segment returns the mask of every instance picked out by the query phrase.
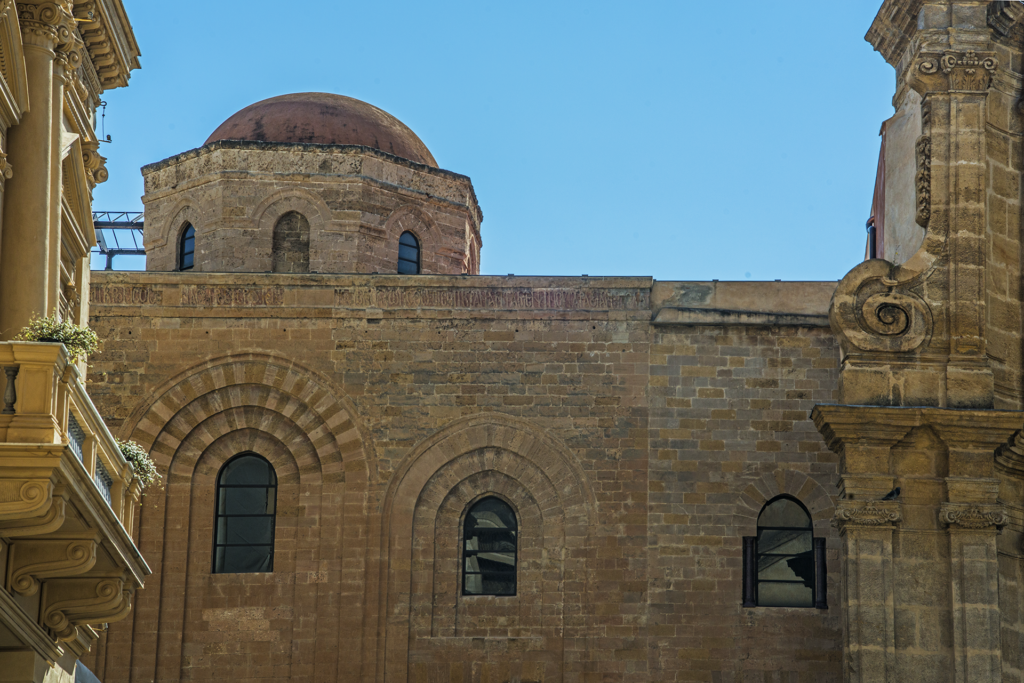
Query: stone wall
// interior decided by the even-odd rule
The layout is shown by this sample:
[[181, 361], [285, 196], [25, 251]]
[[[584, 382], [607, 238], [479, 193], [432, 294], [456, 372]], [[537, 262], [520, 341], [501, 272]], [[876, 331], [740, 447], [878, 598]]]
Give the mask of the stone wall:
[[[276, 680], [552, 681], [759, 680], [784, 672], [793, 680], [840, 681], [840, 598], [834, 564], [838, 538], [829, 527], [837, 465], [806, 417], [814, 403], [833, 400], [838, 351], [822, 320], [830, 283], [671, 283], [641, 278], [547, 278], [97, 273], [92, 290], [93, 326], [106, 341], [91, 367], [92, 395], [116, 432], [148, 445], [168, 479], [165, 491], [146, 496], [138, 540], [155, 573], [138, 602], [133, 623], [113, 626], [90, 665], [106, 680], [210, 680], [226, 676]], [[762, 503], [781, 492], [797, 496], [814, 514], [815, 534], [829, 539], [829, 609], [741, 608], [740, 537], [754, 534]], [[281, 477], [275, 568], [271, 574], [211, 575], [213, 480], [229, 456], [251, 448], [269, 459]], [[460, 596], [459, 520], [469, 502], [490, 491], [516, 508], [521, 528], [519, 590], [513, 598]], [[761, 316], [757, 325], [723, 324], [739, 314]]]
[[481, 212], [470, 180], [465, 176], [404, 160], [376, 150], [355, 146], [219, 141], [144, 167], [146, 220], [144, 234], [148, 271], [176, 271], [179, 242], [186, 223], [195, 227], [195, 272], [290, 272], [275, 269], [273, 231], [281, 218], [293, 212], [309, 222], [307, 255], [309, 273], [397, 273], [398, 241], [402, 231], [412, 231], [420, 241], [422, 272], [432, 274], [477, 274], [479, 266]]

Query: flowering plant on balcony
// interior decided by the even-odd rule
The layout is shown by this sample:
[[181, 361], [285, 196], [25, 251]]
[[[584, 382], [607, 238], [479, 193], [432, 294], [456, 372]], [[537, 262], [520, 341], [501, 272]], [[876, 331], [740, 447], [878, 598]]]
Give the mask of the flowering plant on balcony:
[[135, 441], [115, 439], [123, 457], [134, 466], [135, 475], [143, 490], [159, 483], [161, 477], [156, 468], [155, 464], [145, 449]]
[[71, 357], [72, 362], [86, 358], [97, 350], [99, 345], [99, 340], [95, 332], [88, 327], [77, 325], [68, 320], [61, 320], [56, 315], [45, 317], [33, 317], [27, 327], [23, 328], [16, 338], [17, 341], [28, 341], [59, 342], [63, 344]]

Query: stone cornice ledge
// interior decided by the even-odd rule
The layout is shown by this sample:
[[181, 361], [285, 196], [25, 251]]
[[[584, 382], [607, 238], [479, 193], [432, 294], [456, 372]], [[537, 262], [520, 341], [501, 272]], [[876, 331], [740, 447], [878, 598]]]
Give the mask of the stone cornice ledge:
[[810, 327], [829, 327], [829, 317], [825, 315], [747, 311], [699, 308], [666, 307], [659, 310], [652, 321], [653, 326], [692, 325], [789, 326]]

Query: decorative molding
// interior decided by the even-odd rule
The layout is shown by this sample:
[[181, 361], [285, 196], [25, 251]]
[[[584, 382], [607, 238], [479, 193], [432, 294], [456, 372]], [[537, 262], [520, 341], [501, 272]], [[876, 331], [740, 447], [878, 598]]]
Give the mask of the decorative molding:
[[868, 527], [891, 526], [903, 520], [899, 501], [859, 501], [839, 500], [837, 506], [836, 511], [831, 524], [841, 531], [850, 526], [856, 527], [861, 526]]
[[969, 50], [965, 52], [947, 51], [940, 55], [935, 54], [923, 55], [911, 70], [910, 85], [922, 94], [929, 92], [986, 92], [992, 76], [998, 68], [998, 62], [994, 53]]
[[99, 153], [99, 142], [92, 142], [83, 144], [82, 151], [84, 164], [88, 181], [90, 185], [90, 189], [96, 185], [107, 181], [110, 176], [105, 166], [107, 159]]
[[862, 263], [849, 272], [837, 286], [830, 311], [830, 322], [833, 330], [840, 338], [859, 350], [895, 353], [910, 352], [923, 345], [932, 333], [932, 315], [926, 302], [910, 289], [911, 282], [891, 280], [893, 265], [883, 260], [870, 260]]
[[964, 529], [979, 530], [992, 527], [1001, 528], [1007, 524], [1009, 517], [1004, 507], [997, 505], [988, 505], [969, 503], [942, 503], [940, 508], [939, 517], [941, 523], [949, 526]]
[[49, 534], [59, 529], [64, 524], [67, 508], [66, 494], [61, 489], [60, 493], [55, 492], [52, 499], [52, 503], [46, 513], [40, 516], [6, 521], [0, 520], [0, 537], [7, 538], [29, 537]]
[[38, 593], [41, 579], [75, 576], [86, 573], [96, 564], [97, 541], [90, 539], [82, 539], [68, 540], [22, 540], [12, 544], [10, 558], [8, 562], [9, 587], [20, 594], [28, 596]]
[[52, 50], [62, 48], [77, 41], [75, 21], [71, 11], [72, 3], [67, 0], [56, 0], [47, 2], [37, 3], [22, 2], [17, 4], [18, 18], [22, 31], [23, 41], [27, 44]]
[[928, 227], [931, 215], [931, 140], [929, 136], [923, 135], [918, 138], [915, 146], [917, 171], [915, 180], [917, 213], [916, 218], [917, 224], [924, 228]]
[[22, 519], [39, 515], [45, 512], [52, 502], [53, 484], [49, 479], [0, 479], [0, 520], [9, 520]]
[[100, 577], [96, 578], [63, 578], [45, 580], [41, 605], [41, 623], [52, 630], [59, 640], [69, 642], [78, 637], [78, 626], [117, 621], [124, 618], [131, 608], [131, 591], [127, 590], [123, 578]]

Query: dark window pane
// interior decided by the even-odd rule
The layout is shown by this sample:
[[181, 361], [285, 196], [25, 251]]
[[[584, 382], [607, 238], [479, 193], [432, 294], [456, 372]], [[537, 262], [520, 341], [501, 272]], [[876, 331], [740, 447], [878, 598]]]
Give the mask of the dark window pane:
[[414, 263], [418, 260], [418, 249], [414, 247], [402, 245], [399, 248], [399, 258], [410, 261]]
[[401, 234], [399, 244], [411, 246], [418, 249], [418, 241], [414, 235], [410, 232], [406, 231]]
[[516, 585], [517, 522], [514, 512], [508, 504], [497, 498], [490, 497], [480, 501], [472, 507], [466, 515], [464, 534], [463, 593], [469, 595], [515, 595]]
[[810, 531], [794, 530], [762, 530], [758, 538], [758, 553], [789, 554], [794, 554], [806, 552], [810, 552], [812, 547], [812, 536]]
[[272, 542], [273, 536], [274, 518], [267, 516], [259, 517], [221, 517], [218, 523], [218, 544], [234, 545], [239, 544], [268, 544]]
[[255, 456], [243, 456], [233, 460], [224, 467], [221, 476], [221, 484], [230, 486], [239, 485], [276, 485], [276, 480], [272, 468], [266, 460]]
[[268, 572], [272, 570], [272, 546], [244, 546], [242, 547], [224, 547], [218, 548], [218, 565], [222, 567], [221, 572], [226, 573], [261, 572]]
[[801, 584], [785, 583], [760, 583], [758, 587], [758, 605], [766, 606], [813, 607], [814, 603], [812, 589]]
[[254, 488], [220, 488], [220, 506], [221, 514], [230, 515], [274, 514], [274, 500], [276, 496], [271, 495], [275, 490], [264, 487]]
[[780, 498], [770, 503], [762, 512], [758, 520], [758, 527], [778, 527], [811, 528], [811, 519], [801, 506], [796, 502], [786, 498]]
[[191, 269], [194, 264], [194, 254], [195, 232], [194, 228], [189, 224], [182, 234], [180, 243], [179, 254], [179, 269], [184, 270]]
[[419, 267], [420, 253], [419, 242], [413, 234], [409, 232], [403, 232], [399, 241], [399, 257], [397, 267], [398, 274], [417, 274], [421, 271]]
[[398, 274], [418, 274], [419, 270], [417, 264], [414, 262], [399, 260], [398, 265]]

